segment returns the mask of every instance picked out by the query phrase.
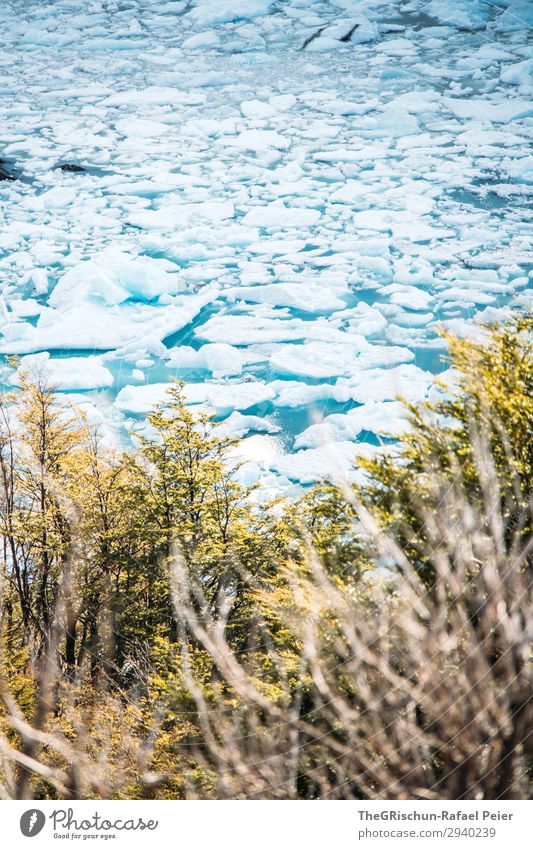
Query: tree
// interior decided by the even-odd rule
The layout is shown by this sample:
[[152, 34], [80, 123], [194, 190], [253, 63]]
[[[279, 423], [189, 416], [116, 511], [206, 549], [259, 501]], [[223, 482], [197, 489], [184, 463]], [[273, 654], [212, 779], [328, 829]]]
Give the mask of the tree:
[[[506, 544], [511, 547], [530, 538], [532, 527], [529, 507], [532, 499], [533, 461], [533, 317], [520, 315], [494, 328], [485, 327], [485, 337], [480, 341], [446, 336], [452, 368], [453, 381], [451, 389], [443, 385], [441, 399], [419, 405], [407, 405], [410, 427], [394, 448], [371, 459], [362, 459], [358, 462], [368, 473], [367, 481], [357, 494], [366, 505], [378, 512], [384, 528], [392, 529], [408, 555], [415, 561], [429, 583], [434, 579], [432, 569], [427, 567], [430, 542], [428, 523], [420, 517], [443, 508], [445, 493], [456, 484], [464, 487], [472, 503], [479, 508], [489, 496], [496, 516], [501, 516]], [[447, 510], [451, 511], [450, 520], [459, 520], [456, 507], [447, 500]], [[490, 458], [490, 464], [480, 462], [480, 457]]]
[[77, 450], [71, 453], [66, 461], [67, 481], [66, 496], [75, 509], [76, 517], [75, 537], [76, 549], [72, 560], [76, 573], [72, 578], [72, 587], [69, 597], [66, 662], [70, 667], [79, 666], [88, 658], [94, 675], [103, 668], [111, 675], [114, 667], [120, 669], [129, 653], [156, 631], [155, 595], [159, 589], [164, 597], [165, 584], [147, 533], [143, 499], [138, 497], [137, 483], [139, 471], [134, 459], [123, 452], [104, 448], [98, 429], [85, 427]]
[[235, 479], [237, 464], [231, 456], [236, 440], [219, 437], [209, 412], [191, 410], [185, 405], [181, 385], [169, 387], [168, 399], [147, 417], [154, 432], [153, 437], [141, 437], [142, 453], [146, 462], [142, 480], [153, 542], [163, 557], [168, 558], [176, 545], [192, 574], [199, 577], [202, 590], [215, 610], [220, 593], [232, 596], [235, 610], [243, 607], [243, 574], [251, 575], [273, 555], [276, 547], [272, 532], [272, 524], [264, 511], [250, 503], [251, 489], [241, 486]]
[[38, 641], [38, 653], [45, 651], [50, 639], [52, 625], [61, 582], [61, 573], [66, 561], [70, 542], [71, 522], [68, 508], [62, 496], [66, 481], [66, 460], [77, 445], [80, 434], [73, 419], [59, 404], [43, 373], [30, 374], [23, 371], [20, 376], [21, 390], [16, 409], [10, 411], [4, 419], [3, 455], [4, 519], [4, 538], [9, 547], [9, 555], [6, 560], [8, 574], [17, 590], [23, 621], [31, 621], [34, 634]]

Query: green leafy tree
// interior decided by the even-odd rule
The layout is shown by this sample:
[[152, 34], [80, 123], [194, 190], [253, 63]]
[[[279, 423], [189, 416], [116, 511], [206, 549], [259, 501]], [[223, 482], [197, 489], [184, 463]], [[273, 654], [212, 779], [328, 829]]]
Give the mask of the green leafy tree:
[[[61, 576], [68, 554], [71, 535], [71, 525], [68, 508], [62, 497], [67, 480], [66, 461], [78, 444], [80, 433], [73, 418], [59, 403], [54, 391], [47, 383], [46, 376], [38, 372], [34, 374], [22, 372], [20, 394], [10, 450], [12, 485], [18, 495], [6, 498], [6, 504], [11, 504], [7, 530], [8, 536], [21, 545], [20, 556], [13, 557], [13, 544], [8, 562], [14, 571], [24, 617], [30, 616], [35, 629], [39, 632], [41, 650], [48, 645], [61, 583]], [[24, 574], [18, 577], [22, 567]]]
[[239, 589], [242, 573], [252, 573], [267, 562], [275, 547], [274, 536], [264, 510], [253, 508], [250, 502], [251, 489], [241, 486], [234, 477], [238, 464], [230, 455], [237, 441], [219, 436], [208, 412], [192, 410], [185, 405], [181, 386], [169, 387], [168, 399], [147, 417], [155, 435], [142, 438], [142, 453], [146, 461], [143, 478], [144, 491], [154, 542], [163, 556], [168, 557], [176, 545], [191, 572], [200, 578], [203, 592], [215, 607], [220, 594], [233, 593], [237, 606], [240, 598]]
[[[358, 461], [368, 472], [368, 481], [357, 492], [358, 497], [378, 514], [384, 527], [394, 530], [406, 553], [426, 575], [428, 582], [432, 582], [432, 570], [427, 568], [431, 531], [427, 519], [434, 510], [447, 510], [453, 523], [454, 512], [464, 507], [449, 497], [455, 488], [465, 492], [473, 505], [499, 511], [504, 521], [504, 535], [508, 545], [530, 537], [533, 467], [533, 317], [520, 315], [507, 322], [492, 328], [486, 326], [483, 340], [462, 339], [446, 335], [453, 378], [452, 387], [443, 386], [439, 400], [408, 406], [410, 428], [393, 449], [385, 451], [373, 458]], [[490, 457], [490, 463], [480, 463], [481, 455]]]

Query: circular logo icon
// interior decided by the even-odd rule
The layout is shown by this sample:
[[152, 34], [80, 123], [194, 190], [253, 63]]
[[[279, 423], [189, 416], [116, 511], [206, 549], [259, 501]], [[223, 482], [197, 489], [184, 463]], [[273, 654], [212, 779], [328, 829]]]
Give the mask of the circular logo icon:
[[45, 813], [37, 809], [30, 809], [22, 814], [20, 821], [20, 829], [23, 835], [27, 837], [33, 837], [40, 833], [44, 826], [46, 821]]

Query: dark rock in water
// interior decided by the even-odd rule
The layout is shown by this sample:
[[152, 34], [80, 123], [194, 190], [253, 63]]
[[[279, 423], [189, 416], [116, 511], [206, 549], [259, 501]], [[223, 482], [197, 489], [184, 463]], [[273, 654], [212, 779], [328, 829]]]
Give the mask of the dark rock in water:
[[59, 166], [60, 170], [64, 172], [73, 173], [81, 173], [85, 172], [85, 168], [81, 166], [74, 163], [64, 163]]
[[14, 175], [9, 172], [4, 166], [6, 164], [4, 160], [0, 159], [0, 181], [12, 181], [16, 179]]
[[[359, 28], [360, 24], [358, 23], [352, 26], [341, 36], [336, 34], [332, 36], [342, 43], [348, 43], [355, 31]], [[323, 32], [329, 29], [328, 25], [324, 25], [317, 30], [304, 40], [301, 49], [304, 49], [316, 39], [320, 37]]]
[[305, 40], [302, 45], [301, 49], [305, 49], [310, 43], [320, 36], [322, 32], [326, 29], [326, 26], [323, 26], [320, 28], [308, 37]]
[[341, 43], [348, 43], [350, 40], [355, 31], [359, 28], [359, 24], [355, 24], [348, 32], [339, 39]]

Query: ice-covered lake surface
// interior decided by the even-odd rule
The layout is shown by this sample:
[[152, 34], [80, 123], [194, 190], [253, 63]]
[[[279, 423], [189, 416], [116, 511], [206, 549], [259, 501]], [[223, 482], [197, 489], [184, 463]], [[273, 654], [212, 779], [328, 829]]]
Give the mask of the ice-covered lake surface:
[[[530, 0], [416, 0], [385, 2], [378, 0], [50, 0], [4, 0], [0, 9], [0, 275], [0, 353], [43, 366], [59, 389], [73, 396], [109, 439], [144, 427], [142, 417], [162, 396], [172, 376], [185, 380], [187, 403], [212, 408], [228, 433], [246, 437], [240, 450], [248, 462], [239, 473], [247, 480], [261, 479], [265, 492], [284, 491], [351, 465], [355, 449], [373, 452], [382, 433], [398, 434], [404, 425], [398, 393], [414, 400], [428, 396], [434, 373], [444, 368], [439, 326], [461, 333], [476, 333], [476, 323], [532, 301], [529, 205], [533, 167], [528, 149], [533, 121], [531, 32], [533, 4]], [[18, 375], [6, 362], [0, 376], [5, 386], [17, 385]]]

